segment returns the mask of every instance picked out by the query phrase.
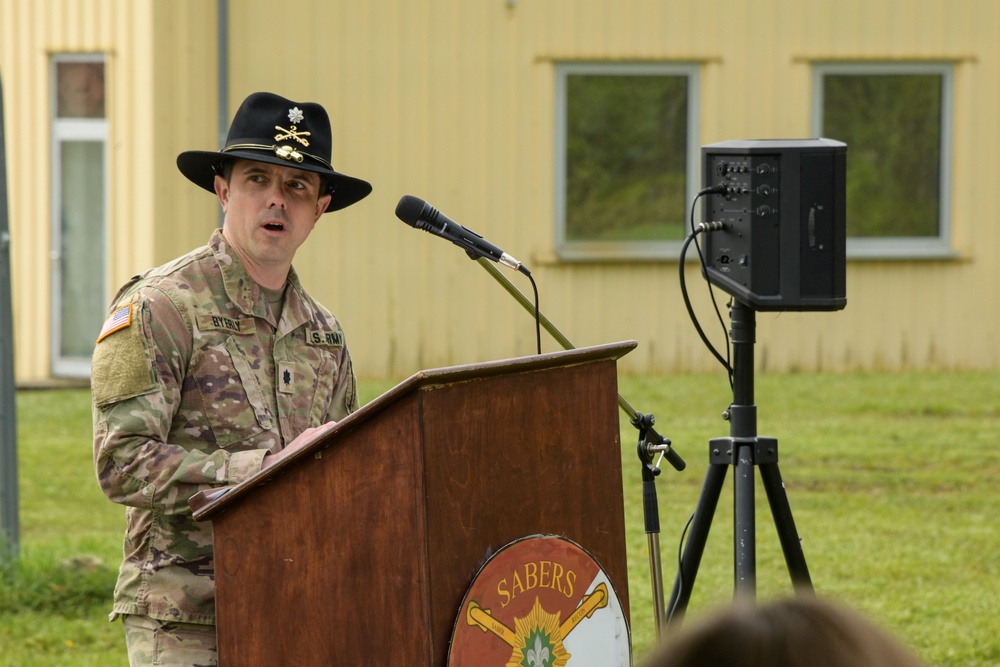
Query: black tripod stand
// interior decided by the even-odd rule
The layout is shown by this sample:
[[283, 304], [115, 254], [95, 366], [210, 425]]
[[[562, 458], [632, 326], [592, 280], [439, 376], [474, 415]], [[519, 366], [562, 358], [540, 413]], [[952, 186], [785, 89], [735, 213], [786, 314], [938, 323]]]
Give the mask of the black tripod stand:
[[734, 469], [734, 583], [736, 596], [753, 599], [756, 594], [756, 577], [754, 467], [759, 468], [792, 582], [799, 593], [812, 594], [812, 584], [778, 467], [777, 439], [756, 436], [756, 408], [754, 401], [754, 373], [755, 313], [751, 307], [735, 299], [730, 314], [733, 351], [733, 401], [728, 411], [730, 437], [711, 439], [709, 450], [709, 466], [692, 522], [667, 610], [667, 621], [682, 618], [689, 601], [727, 470], [731, 465]]

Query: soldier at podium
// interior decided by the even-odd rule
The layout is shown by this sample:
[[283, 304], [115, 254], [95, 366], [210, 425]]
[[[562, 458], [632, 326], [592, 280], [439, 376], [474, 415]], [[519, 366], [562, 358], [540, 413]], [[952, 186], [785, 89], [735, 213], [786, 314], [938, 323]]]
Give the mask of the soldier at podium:
[[344, 334], [335, 316], [306, 293], [292, 266], [293, 256], [323, 215], [352, 205], [371, 193], [370, 183], [335, 171], [331, 163], [331, 128], [326, 110], [318, 104], [292, 101], [271, 93], [254, 93], [243, 102], [232, 122], [225, 147], [220, 151], [186, 151], [176, 158], [180, 171], [195, 184], [218, 195], [225, 221], [202, 248], [131, 279], [115, 296], [96, 345], [92, 363], [95, 473], [108, 499], [127, 506], [123, 561], [116, 586], [111, 620], [122, 616], [131, 665], [216, 665], [215, 594], [211, 524], [193, 521], [187, 499], [201, 490], [237, 484], [293, 450], [307, 437], [357, 409], [356, 382]]

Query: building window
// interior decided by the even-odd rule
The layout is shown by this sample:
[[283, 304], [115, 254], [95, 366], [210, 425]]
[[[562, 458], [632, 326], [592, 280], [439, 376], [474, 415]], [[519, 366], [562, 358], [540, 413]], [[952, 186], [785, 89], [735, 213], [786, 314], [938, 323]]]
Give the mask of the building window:
[[558, 255], [564, 259], [646, 259], [675, 258], [685, 236], [688, 207], [697, 189], [698, 133], [698, 70], [696, 65], [658, 64], [573, 64], [557, 65], [556, 227]]
[[816, 116], [814, 127], [816, 134], [845, 142], [848, 146], [847, 163], [847, 209], [848, 255], [882, 257], [946, 256], [950, 254], [950, 196], [952, 69], [948, 64], [828, 64], [815, 67], [814, 91]]
[[107, 307], [106, 272], [106, 196], [108, 127], [106, 118], [105, 65], [103, 57], [90, 54], [61, 54], [52, 58], [51, 81], [52, 123], [52, 374], [57, 377], [88, 377], [92, 351]]

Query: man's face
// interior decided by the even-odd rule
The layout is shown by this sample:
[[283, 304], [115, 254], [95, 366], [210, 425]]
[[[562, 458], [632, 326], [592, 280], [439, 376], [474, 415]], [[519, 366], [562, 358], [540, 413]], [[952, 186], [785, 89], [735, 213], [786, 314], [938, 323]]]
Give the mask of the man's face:
[[253, 276], [259, 280], [258, 271], [279, 270], [283, 267], [287, 271], [298, 248], [306, 239], [329, 202], [330, 195], [320, 195], [322, 184], [320, 176], [315, 173], [267, 163], [238, 159], [234, 163], [229, 183], [219, 175], [215, 179], [215, 187], [225, 214], [223, 233]]

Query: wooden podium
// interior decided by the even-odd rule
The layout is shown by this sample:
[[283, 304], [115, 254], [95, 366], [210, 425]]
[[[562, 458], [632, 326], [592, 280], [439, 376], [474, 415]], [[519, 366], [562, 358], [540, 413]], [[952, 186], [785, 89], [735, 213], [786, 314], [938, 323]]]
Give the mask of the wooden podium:
[[213, 521], [219, 663], [222, 667], [265, 665], [446, 665], [450, 636], [465, 592], [479, 568], [493, 552], [516, 539], [535, 534], [557, 534], [578, 543], [598, 561], [612, 582], [627, 616], [628, 600], [616, 361], [637, 345], [631, 341], [565, 352], [419, 372], [348, 417], [302, 450], [229, 490], [200, 494], [191, 501], [196, 519]]

